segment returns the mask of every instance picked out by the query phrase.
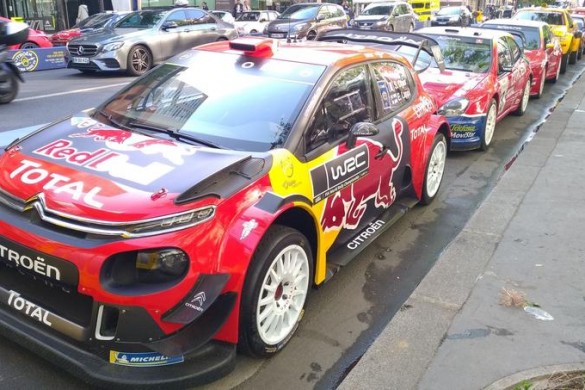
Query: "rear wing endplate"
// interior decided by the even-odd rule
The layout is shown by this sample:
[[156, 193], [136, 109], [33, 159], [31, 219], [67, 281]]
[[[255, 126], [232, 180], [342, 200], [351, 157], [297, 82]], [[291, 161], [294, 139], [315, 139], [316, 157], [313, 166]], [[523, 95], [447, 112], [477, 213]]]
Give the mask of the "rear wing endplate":
[[420, 51], [424, 51], [433, 57], [438, 66], [441, 71], [445, 70], [444, 59], [438, 43], [433, 39], [429, 37], [414, 33], [404, 33], [381, 31], [368, 31], [353, 29], [335, 29], [320, 33], [316, 40], [321, 41], [335, 41], [344, 43], [351, 42], [369, 44], [380, 46], [394, 46], [403, 45], [416, 48], [417, 52], [412, 61], [413, 66], [416, 64]]

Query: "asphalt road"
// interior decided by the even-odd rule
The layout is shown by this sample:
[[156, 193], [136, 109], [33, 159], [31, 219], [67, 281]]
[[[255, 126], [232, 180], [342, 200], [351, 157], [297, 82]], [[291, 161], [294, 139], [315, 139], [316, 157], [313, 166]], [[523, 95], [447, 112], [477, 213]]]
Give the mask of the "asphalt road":
[[[531, 100], [527, 113], [522, 117], [508, 117], [498, 124], [493, 145], [488, 152], [450, 153], [441, 193], [431, 206], [416, 207], [325, 285], [312, 292], [305, 317], [297, 333], [285, 350], [270, 360], [255, 360], [240, 356], [236, 370], [226, 378], [204, 387], [210, 389], [256, 389], [260, 388], [307, 389], [332, 389], [339, 383], [405, 301], [445, 248], [463, 227], [470, 216], [487, 196], [507, 166], [511, 164], [524, 143], [534, 133], [585, 66], [585, 61], [572, 65], [556, 84], [547, 84], [545, 95], [540, 100]], [[74, 112], [94, 106], [109, 96], [130, 79], [124, 76], [82, 75], [75, 71], [65, 69], [28, 74], [17, 101], [0, 108], [0, 130], [31, 126], [52, 121]], [[8, 340], [0, 339], [0, 387], [79, 389], [86, 385]]]

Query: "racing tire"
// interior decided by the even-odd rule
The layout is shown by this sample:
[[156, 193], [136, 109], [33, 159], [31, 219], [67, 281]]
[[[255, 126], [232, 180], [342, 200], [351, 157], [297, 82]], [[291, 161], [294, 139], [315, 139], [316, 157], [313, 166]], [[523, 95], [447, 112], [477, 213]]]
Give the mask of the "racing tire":
[[480, 149], [485, 152], [489, 147], [493, 139], [497, 118], [497, 104], [495, 100], [496, 99], [492, 99], [489, 104], [483, 129], [480, 140]]
[[558, 64], [556, 73], [554, 78], [550, 79], [550, 82], [554, 84], [555, 83], [557, 82], [560, 76], [561, 70], [561, 61], [559, 61], [559, 64]]
[[153, 63], [152, 55], [146, 47], [141, 45], [137, 45], [131, 49], [128, 55], [127, 71], [129, 75], [134, 76], [139, 76], [145, 73], [152, 67]]
[[433, 201], [437, 194], [441, 185], [446, 163], [447, 152], [448, 148], [445, 136], [441, 133], [436, 133], [426, 166], [421, 200], [420, 203], [424, 205], [428, 205]]
[[567, 54], [562, 55], [561, 62], [560, 73], [562, 74], [566, 73], [568, 62], [569, 57], [569, 53], [565, 53]]
[[6, 82], [0, 83], [0, 90], [7, 91], [3, 93], [0, 91], [0, 104], [5, 104], [9, 103], [16, 98], [19, 90], [19, 83], [16, 75], [10, 72]]
[[530, 96], [530, 78], [526, 83], [522, 93], [521, 99], [516, 110], [514, 111], [514, 115], [519, 116], [523, 116], [525, 113], [527, 109]]
[[569, 64], [576, 64], [577, 60], [577, 51], [574, 51], [570, 53], [569, 60]]
[[294, 229], [279, 225], [274, 225], [268, 229], [257, 248], [250, 264], [243, 287], [240, 312], [239, 339], [238, 347], [241, 352], [254, 357], [270, 357], [285, 347], [294, 334], [303, 316], [313, 279], [313, 257], [311, 247], [306, 237]]
[[317, 35], [318, 34], [314, 31], [310, 31], [307, 33], [306, 40], [312, 41], [316, 39]]
[[546, 79], [546, 68], [542, 73], [538, 92], [537, 93], [534, 97], [536, 99], [540, 99], [542, 96], [544, 92], [545, 83]]

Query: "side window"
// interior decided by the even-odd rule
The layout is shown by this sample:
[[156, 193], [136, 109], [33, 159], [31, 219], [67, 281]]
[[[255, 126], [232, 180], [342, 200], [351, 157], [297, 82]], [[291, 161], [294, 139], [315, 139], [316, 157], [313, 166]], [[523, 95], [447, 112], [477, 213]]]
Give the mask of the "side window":
[[359, 122], [372, 121], [372, 105], [370, 96], [369, 80], [366, 66], [363, 65], [344, 70], [335, 76], [316, 112], [313, 122], [306, 135], [306, 150], [311, 151], [326, 143], [333, 143], [347, 136], [352, 126]]
[[187, 11], [187, 15], [189, 22], [190, 25], [194, 25], [211, 23], [215, 23], [215, 20], [210, 16], [201, 10], [193, 9], [191, 9]]
[[410, 73], [406, 67], [398, 63], [392, 62], [381, 62], [373, 65], [373, 69], [375, 76], [375, 93], [376, 97], [381, 103], [383, 117], [394, 114], [402, 108], [413, 96], [416, 88], [410, 76]]
[[517, 62], [520, 58], [521, 56], [521, 52], [520, 48], [513, 38], [509, 37], [506, 37], [506, 40], [511, 51], [512, 60], [512, 64], [513, 63]]
[[509, 50], [505, 43], [500, 40], [497, 41], [498, 55], [498, 61], [499, 69], [501, 72], [503, 68], [510, 68], [512, 65], [512, 58]]
[[171, 13], [166, 20], [166, 22], [173, 22], [177, 23], [178, 26], [184, 26], [188, 24], [187, 22], [187, 18], [186, 13], [184, 10], [178, 10]]
[[329, 19], [330, 17], [328, 9], [329, 8], [325, 6], [321, 6], [318, 13], [318, 17], [324, 17], [325, 19]]

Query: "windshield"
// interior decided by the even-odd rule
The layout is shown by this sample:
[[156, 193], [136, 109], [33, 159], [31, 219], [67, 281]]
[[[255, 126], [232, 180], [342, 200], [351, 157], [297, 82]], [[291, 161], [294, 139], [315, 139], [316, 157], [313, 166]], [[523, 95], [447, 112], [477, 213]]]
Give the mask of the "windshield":
[[238, 21], [258, 21], [260, 17], [260, 13], [256, 12], [245, 12], [241, 14], [235, 19]]
[[564, 25], [562, 14], [558, 12], [530, 12], [520, 12], [515, 15], [515, 19], [524, 20], [540, 21], [545, 22], [551, 25]]
[[394, 7], [393, 5], [388, 5], [384, 6], [374, 6], [370, 8], [366, 8], [363, 12], [362, 15], [368, 15], [372, 16], [377, 15], [375, 16], [382, 15], [390, 15]]
[[150, 28], [155, 26], [164, 16], [168, 12], [165, 10], [161, 10], [157, 11], [141, 11], [133, 12], [129, 14], [122, 18], [116, 26], [116, 28]]
[[442, 8], [435, 14], [439, 16], [448, 15], [458, 15], [461, 13], [461, 9], [457, 7], [454, 8], [449, 7], [443, 8]]
[[319, 8], [319, 6], [312, 5], [308, 5], [293, 5], [286, 9], [277, 19], [309, 19], [316, 18]]
[[214, 144], [221, 148], [251, 151], [264, 151], [282, 146], [316, 82], [325, 70], [324, 66], [311, 65], [261, 58], [241, 60], [240, 56], [236, 56], [207, 52], [195, 52], [185, 65], [163, 64], [126, 88], [96, 110], [97, 119], [118, 127], [142, 129], [163, 129], [196, 139], [203, 143]]
[[459, 38], [444, 36], [434, 36], [435, 40], [439, 43], [444, 59], [446, 69], [467, 71], [477, 73], [487, 73], [490, 68], [492, 58], [491, 41], [483, 39], [472, 39], [466, 40]]

